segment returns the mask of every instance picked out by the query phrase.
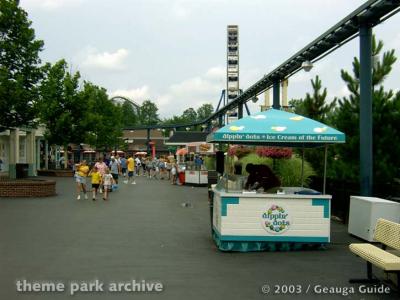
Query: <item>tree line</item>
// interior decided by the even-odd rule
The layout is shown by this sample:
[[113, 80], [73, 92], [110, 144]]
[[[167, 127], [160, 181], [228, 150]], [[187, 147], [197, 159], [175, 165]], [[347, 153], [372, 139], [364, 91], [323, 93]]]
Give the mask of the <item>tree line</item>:
[[123, 143], [121, 139], [123, 128], [140, 125], [171, 124], [175, 122], [180, 124], [206, 117], [213, 112], [212, 104], [205, 104], [196, 111], [192, 108], [185, 110], [181, 116], [164, 119], [160, 119], [157, 105], [150, 100], [144, 101], [139, 110], [135, 110], [129, 102], [113, 103], [107, 93], [106, 89], [82, 78], [79, 72], [72, 72], [65, 60], [61, 59], [55, 63], [42, 63], [39, 54], [44, 48], [44, 42], [36, 38], [34, 30], [26, 12], [18, 6], [17, 1], [7, 0], [0, 0], [0, 111], [0, 131], [10, 128], [21, 127], [29, 127], [34, 128], [42, 124], [45, 125], [45, 136], [50, 144], [61, 145], [65, 147], [70, 143], [78, 144], [87, 143], [98, 149], [112, 148]]

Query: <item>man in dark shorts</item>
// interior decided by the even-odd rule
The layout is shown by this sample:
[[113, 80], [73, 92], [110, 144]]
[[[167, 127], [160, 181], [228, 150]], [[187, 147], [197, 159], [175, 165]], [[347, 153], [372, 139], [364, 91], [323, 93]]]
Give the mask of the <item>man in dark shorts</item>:
[[128, 176], [128, 180], [125, 180], [124, 183], [127, 184], [133, 179], [134, 180], [130, 183], [132, 184], [136, 184], [134, 177], [135, 163], [135, 161], [131, 155], [129, 155], [127, 161]]
[[121, 172], [121, 167], [117, 160], [116, 160], [114, 156], [111, 157], [110, 166], [110, 172], [115, 181], [116, 184], [118, 184], [118, 179], [119, 175]]
[[121, 171], [124, 178], [125, 176], [126, 178], [127, 170], [127, 159], [125, 157], [121, 157], [123, 158], [120, 158]]

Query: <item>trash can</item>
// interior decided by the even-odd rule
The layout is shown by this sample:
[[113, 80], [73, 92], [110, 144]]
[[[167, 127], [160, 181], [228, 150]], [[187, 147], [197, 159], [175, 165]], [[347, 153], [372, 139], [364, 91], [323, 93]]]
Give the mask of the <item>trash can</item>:
[[17, 163], [16, 166], [16, 178], [18, 179], [27, 178], [28, 176], [29, 165], [25, 163]]
[[180, 185], [184, 185], [185, 183], [185, 172], [179, 172], [178, 177], [180, 184]]

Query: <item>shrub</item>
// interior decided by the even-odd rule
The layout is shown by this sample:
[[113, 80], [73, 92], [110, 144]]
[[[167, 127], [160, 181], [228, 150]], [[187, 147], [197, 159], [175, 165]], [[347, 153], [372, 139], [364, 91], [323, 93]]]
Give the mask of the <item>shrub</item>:
[[[302, 159], [298, 157], [292, 157], [291, 159], [279, 160], [276, 161], [277, 172], [281, 180], [283, 186], [301, 186]], [[315, 175], [314, 171], [310, 164], [306, 161], [304, 161], [304, 171], [303, 175], [304, 179], [304, 186], [309, 186], [311, 180], [310, 177]]]
[[[281, 180], [283, 186], [301, 186], [301, 167], [302, 163], [301, 158], [293, 156], [291, 159], [275, 159], [275, 169], [274, 171]], [[252, 153], [239, 160], [243, 167], [242, 172], [243, 175], [247, 175], [249, 174], [245, 171], [246, 165], [250, 163], [255, 164], [261, 164], [268, 165], [272, 170], [273, 166], [273, 159], [266, 157], [261, 157], [254, 153]], [[304, 186], [308, 186], [311, 180], [310, 177], [315, 175], [314, 171], [310, 164], [306, 161], [304, 161]]]

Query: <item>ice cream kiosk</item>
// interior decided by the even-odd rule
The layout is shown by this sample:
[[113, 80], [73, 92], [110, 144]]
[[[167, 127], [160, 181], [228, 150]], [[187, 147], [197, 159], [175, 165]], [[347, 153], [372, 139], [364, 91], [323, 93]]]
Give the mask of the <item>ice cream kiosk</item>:
[[212, 227], [213, 238], [218, 248], [223, 251], [265, 251], [294, 250], [312, 247], [319, 247], [330, 242], [331, 195], [325, 195], [327, 144], [345, 143], [345, 134], [321, 123], [302, 116], [279, 110], [271, 109], [238, 120], [227, 125], [212, 133], [207, 137], [207, 141], [213, 143], [223, 143], [245, 145], [274, 146], [307, 148], [316, 147], [325, 147], [325, 166], [323, 193], [302, 187], [280, 187], [276, 189], [263, 191], [244, 189], [246, 177], [225, 174], [214, 188]]
[[[208, 171], [204, 164], [198, 165], [193, 161], [186, 161], [185, 178], [185, 184], [196, 186], [207, 186], [208, 182]], [[214, 144], [207, 143], [203, 142], [194, 142], [196, 143], [191, 143], [187, 145], [188, 151], [192, 156], [201, 155], [209, 155], [214, 154]]]

